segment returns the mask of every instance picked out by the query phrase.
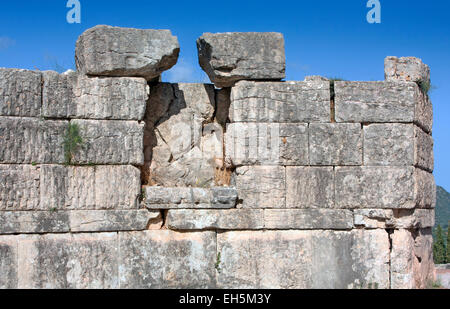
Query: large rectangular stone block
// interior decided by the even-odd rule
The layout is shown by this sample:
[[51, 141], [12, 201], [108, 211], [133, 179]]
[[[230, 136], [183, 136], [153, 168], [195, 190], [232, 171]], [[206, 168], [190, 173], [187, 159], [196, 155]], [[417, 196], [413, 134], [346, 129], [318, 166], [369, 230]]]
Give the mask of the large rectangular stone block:
[[65, 233], [70, 231], [70, 223], [69, 214], [66, 212], [40, 211], [0, 211], [0, 234], [28, 234], [51, 233]]
[[235, 176], [235, 180], [239, 198], [242, 202], [241, 208], [286, 208], [285, 172], [285, 168], [277, 166], [255, 166], [253, 167], [241, 167], [236, 169]]
[[154, 231], [119, 233], [120, 245], [120, 288], [140, 288], [144, 289], [175, 288], [182, 289], [203, 288], [214, 288], [216, 271], [215, 264], [217, 259], [216, 250], [216, 234], [212, 232], [180, 233], [167, 230]]
[[226, 159], [235, 166], [250, 165], [307, 165], [309, 161], [308, 146], [308, 124], [249, 123], [234, 123], [228, 125], [225, 139]]
[[362, 165], [362, 132], [361, 125], [357, 124], [348, 124], [330, 123], [318, 124], [314, 123], [309, 125], [309, 142], [310, 164], [313, 165]]
[[415, 166], [419, 167], [433, 173], [434, 167], [434, 141], [432, 136], [426, 133], [419, 127], [415, 125], [414, 132], [414, 162]]
[[237, 191], [235, 188], [227, 187], [199, 188], [173, 188], [155, 187], [145, 187], [143, 204], [150, 209], [204, 209], [213, 208], [224, 209], [233, 208], [236, 206], [237, 196]]
[[218, 234], [218, 251], [221, 257], [219, 266], [218, 283], [218, 288], [280, 288], [284, 289], [307, 288], [351, 288], [368, 287], [389, 288], [389, 241], [387, 232], [383, 230], [366, 231], [362, 230], [352, 231], [275, 231], [227, 232]]
[[167, 220], [168, 228], [175, 230], [206, 230], [210, 229], [223, 230], [256, 230], [264, 228], [264, 210], [260, 209], [231, 209], [229, 210], [170, 210], [168, 213]]
[[349, 230], [353, 228], [353, 213], [348, 210], [316, 209], [266, 209], [264, 212], [264, 225], [265, 229], [282, 230], [320, 230], [324, 229], [339, 230]]
[[18, 244], [17, 237], [13, 236], [0, 236], [0, 289], [16, 289], [18, 286]]
[[436, 204], [436, 185], [435, 180], [433, 174], [420, 169], [415, 169], [414, 177], [415, 183], [415, 187], [414, 189], [416, 205], [419, 208], [424, 208], [426, 209], [431, 208], [435, 208]]
[[96, 289], [119, 288], [119, 250], [117, 233], [98, 233], [94, 234], [51, 234], [39, 236], [29, 236], [19, 239], [19, 282], [18, 287], [24, 289]]
[[134, 121], [109, 121], [103, 120], [99, 121], [91, 120], [72, 120], [71, 124], [78, 125], [81, 137], [84, 143], [82, 148], [75, 153], [72, 161], [76, 164], [123, 164], [144, 165], [143, 143], [144, 125]]
[[29, 210], [38, 209], [40, 200], [40, 172], [38, 167], [29, 165], [6, 165], [0, 164], [0, 211], [9, 210]]
[[385, 58], [385, 76], [386, 80], [399, 81], [410, 81], [415, 82], [420, 81], [429, 82], [430, 78], [430, 69], [427, 65], [423, 63], [421, 59], [414, 57], [394, 57], [390, 56]]
[[412, 229], [429, 228], [435, 226], [435, 213], [434, 209], [354, 209], [354, 222], [355, 226], [371, 229], [381, 228], [384, 229], [392, 228], [399, 229]]
[[334, 171], [332, 167], [286, 167], [286, 208], [334, 208]]
[[259, 82], [241, 81], [234, 86], [231, 91], [231, 103], [229, 117], [232, 122], [248, 122], [293, 123], [330, 122], [330, 81], [316, 80], [315, 81], [295, 82]]
[[63, 139], [68, 123], [67, 121], [62, 121], [44, 120], [36, 118], [0, 117], [0, 163], [26, 164], [37, 163], [64, 163], [64, 143]]
[[72, 118], [95, 119], [143, 120], [148, 94], [148, 86], [146, 80], [142, 78], [91, 78], [74, 72], [61, 74], [51, 71], [43, 72], [43, 101], [42, 116], [52, 118]]
[[42, 89], [42, 77], [40, 72], [15, 69], [6, 69], [0, 68], [0, 116], [38, 117], [41, 115]]

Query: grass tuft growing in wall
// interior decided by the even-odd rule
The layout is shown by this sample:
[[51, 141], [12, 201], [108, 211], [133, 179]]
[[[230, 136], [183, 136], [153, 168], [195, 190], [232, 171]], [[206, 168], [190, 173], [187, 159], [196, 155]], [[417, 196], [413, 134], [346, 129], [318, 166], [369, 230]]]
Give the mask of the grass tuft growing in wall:
[[435, 88], [431, 83], [429, 80], [418, 80], [416, 82], [423, 94], [429, 95], [431, 92], [431, 91], [435, 89]]
[[65, 161], [66, 165], [70, 165], [76, 152], [83, 147], [83, 140], [80, 134], [80, 129], [78, 125], [70, 123], [66, 131], [63, 142], [64, 144], [64, 151]]

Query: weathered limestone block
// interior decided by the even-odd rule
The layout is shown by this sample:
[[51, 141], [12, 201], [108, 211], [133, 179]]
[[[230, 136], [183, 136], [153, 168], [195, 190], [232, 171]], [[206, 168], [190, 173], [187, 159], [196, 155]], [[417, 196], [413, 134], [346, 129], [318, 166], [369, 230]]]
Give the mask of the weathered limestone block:
[[30, 210], [37, 209], [39, 205], [40, 195], [40, 188], [39, 183], [40, 175], [38, 167], [27, 165], [0, 165], [0, 211], [9, 210]]
[[233, 123], [227, 125], [227, 131], [225, 137], [226, 162], [234, 166], [251, 165], [307, 165], [309, 161], [308, 150], [308, 124], [289, 124], [267, 123]]
[[103, 232], [126, 231], [135, 231], [146, 230], [150, 222], [157, 219], [162, 215], [159, 211], [137, 210], [89, 210], [87, 211], [70, 211], [70, 228], [71, 232]]
[[64, 153], [63, 140], [64, 134], [68, 125], [68, 121], [53, 121], [34, 118], [0, 117], [0, 163], [26, 164], [37, 163], [64, 163]]
[[396, 289], [423, 289], [428, 287], [434, 282], [435, 274], [432, 245], [432, 236], [431, 229], [422, 229], [424, 230], [415, 231], [414, 234], [407, 230], [396, 230], [391, 236], [392, 241], [391, 264], [391, 288]]
[[95, 76], [138, 77], [143, 77], [149, 80], [156, 78], [161, 75], [161, 73], [175, 65], [178, 59], [180, 49], [177, 37], [173, 36], [169, 30], [160, 30], [123, 28], [100, 25], [87, 30], [78, 39], [76, 45], [76, 60], [77, 70], [83, 74]]
[[240, 167], [236, 169], [235, 176], [236, 187], [238, 191], [239, 200], [242, 200], [242, 208], [249, 208], [253, 209], [258, 208], [286, 208], [285, 177], [285, 168], [276, 166], [255, 166], [253, 167]]
[[264, 224], [265, 229], [282, 230], [288, 230], [292, 229], [299, 230], [320, 230], [324, 229], [339, 230], [349, 230], [353, 228], [353, 215], [351, 211], [347, 210], [315, 209], [266, 209], [264, 212]]
[[84, 143], [82, 147], [74, 155], [72, 162], [76, 164], [123, 164], [144, 165], [143, 144], [143, 136], [144, 126], [136, 121], [114, 121], [103, 120], [99, 121], [93, 120], [80, 120], [76, 119], [71, 121], [71, 123], [79, 126], [81, 137]]
[[366, 231], [362, 230], [355, 230], [350, 232], [316, 231], [271, 231], [229, 232], [218, 234], [218, 251], [221, 255], [218, 278], [218, 288], [280, 288], [284, 289], [307, 288], [337, 288], [368, 287], [389, 288], [389, 245], [388, 234], [383, 230]]
[[41, 73], [32, 71], [13, 69], [6, 69], [0, 68], [0, 116], [40, 117], [41, 113], [42, 89]]
[[268, 32], [262, 33], [249, 32], [247, 33], [204, 33], [197, 41], [197, 45], [200, 65], [207, 74], [211, 80], [218, 88], [231, 87], [239, 80], [280, 80], [285, 78], [285, 58], [284, 39], [281, 33]]
[[43, 107], [42, 116], [52, 118], [72, 118], [95, 119], [136, 120], [142, 120], [144, 116], [148, 94], [148, 86], [146, 80], [142, 78], [90, 78], [73, 72], [61, 74], [51, 71], [43, 72], [44, 87], [43, 88]]
[[418, 99], [416, 106], [415, 113], [415, 123], [419, 126], [427, 133], [431, 134], [433, 125], [433, 108], [432, 103], [428, 95], [425, 94], [417, 88], [416, 91]]
[[390, 56], [385, 58], [385, 76], [386, 80], [391, 81], [410, 81], [414, 82], [421, 81], [430, 82], [430, 69], [427, 65], [423, 63], [421, 59], [413, 57], [403, 57], [399, 58]]
[[336, 122], [358, 122], [362, 123], [373, 122], [413, 122], [415, 119], [415, 108], [419, 100], [418, 96], [420, 92], [416, 83], [410, 82], [401, 83], [395, 82], [359, 82], [337, 81], [335, 84], [335, 100]]
[[0, 289], [16, 289], [18, 286], [18, 246], [17, 237], [11, 236], [0, 236]]
[[120, 288], [149, 288], [153, 289], [168, 288], [188, 289], [195, 288], [214, 288], [215, 284], [216, 242], [215, 232], [179, 233], [167, 230], [155, 231], [119, 233], [120, 243]]
[[40, 236], [28, 236], [19, 240], [19, 288], [24, 289], [112, 289], [119, 288], [119, 277], [118, 270], [119, 250], [117, 233], [98, 233], [94, 234], [51, 234]]
[[320, 124], [314, 123], [309, 125], [309, 141], [310, 163], [312, 165], [362, 165], [362, 132], [360, 124], [350, 124], [328, 123]]
[[67, 212], [39, 211], [0, 211], [0, 234], [22, 234], [55, 233], [64, 233], [70, 231], [70, 226], [69, 215]]
[[433, 209], [394, 210], [390, 209], [354, 209], [354, 222], [355, 226], [371, 229], [380, 228], [412, 229], [433, 227], [435, 223], [435, 213]]
[[145, 155], [146, 163], [149, 167], [149, 184], [156, 184], [168, 187], [184, 187], [188, 186], [199, 187], [214, 186], [215, 167], [222, 165], [223, 157], [223, 131], [220, 125], [212, 122], [214, 116], [215, 96], [214, 86], [202, 84], [171, 84], [161, 83], [152, 87], [146, 116]]
[[372, 209], [381, 208], [403, 209], [422, 208], [434, 208], [436, 193], [436, 189], [433, 175], [424, 171], [410, 167], [378, 167], [337, 167], [335, 172], [336, 194], [336, 208], [368, 208]]
[[177, 187], [173, 188], [159, 187], [144, 187], [144, 199], [143, 204], [150, 209], [203, 209], [211, 208], [226, 209], [235, 207], [237, 199], [237, 190], [234, 188], [224, 187], [202, 188], [181, 188]]
[[414, 129], [414, 162], [415, 166], [422, 168], [432, 173], [434, 169], [434, 141], [432, 136], [426, 133], [419, 127], [415, 126]]
[[132, 166], [106, 166], [82, 167], [47, 165], [41, 166], [40, 181], [40, 210], [47, 210], [55, 208], [61, 210], [101, 210], [114, 209], [118, 210], [131, 209], [135, 209], [139, 207], [139, 198], [141, 194], [140, 170]]
[[330, 122], [330, 82], [321, 80], [312, 80], [303, 82], [261, 82], [241, 81], [234, 86], [231, 91], [231, 105], [229, 115], [231, 122], [256, 122], [297, 123]]
[[286, 208], [334, 208], [334, 171], [332, 167], [286, 167]]
[[264, 210], [260, 209], [241, 209], [219, 210], [170, 210], [168, 213], [167, 220], [168, 228], [174, 230], [206, 230], [210, 229], [227, 230], [259, 230], [264, 228]]

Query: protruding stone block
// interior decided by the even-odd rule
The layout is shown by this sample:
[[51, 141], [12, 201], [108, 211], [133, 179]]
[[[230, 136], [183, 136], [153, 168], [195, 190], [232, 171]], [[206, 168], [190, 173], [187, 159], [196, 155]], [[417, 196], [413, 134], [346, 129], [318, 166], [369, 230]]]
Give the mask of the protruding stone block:
[[0, 116], [38, 117], [41, 115], [42, 89], [42, 77], [40, 72], [14, 69], [6, 69], [0, 68]]
[[213, 83], [220, 88], [233, 86], [236, 81], [243, 80], [280, 80], [285, 78], [285, 60], [284, 39], [282, 34], [278, 33], [258, 33], [251, 32], [247, 33], [205, 33], [197, 40], [197, 44], [199, 57], [199, 62], [202, 68], [208, 75]]
[[303, 82], [261, 82], [241, 81], [234, 86], [231, 91], [230, 121], [235, 122], [307, 123], [316, 122], [330, 122], [330, 82], [321, 80], [312, 80]]
[[216, 234], [213, 232], [179, 233], [167, 230], [155, 231], [119, 233], [120, 243], [120, 288], [149, 288], [153, 289], [168, 288], [188, 289], [199, 288], [215, 288], [215, 264], [217, 260], [216, 249]]
[[253, 167], [240, 167], [236, 169], [236, 174], [235, 178], [239, 199], [242, 200], [242, 207], [245, 208], [286, 208], [285, 172], [285, 168], [277, 166], [255, 166]]
[[389, 245], [388, 234], [383, 230], [366, 231], [362, 230], [355, 230], [350, 232], [344, 231], [337, 232], [329, 231], [276, 231], [228, 232], [218, 234], [218, 251], [221, 255], [218, 278], [218, 288], [282, 288], [286, 289], [305, 288], [389, 288]]
[[266, 209], [264, 212], [264, 224], [265, 229], [282, 230], [323, 230], [327, 229], [336, 230], [349, 230], [353, 228], [353, 215], [351, 211], [347, 210], [315, 209]]
[[167, 219], [168, 228], [175, 230], [206, 230], [210, 229], [227, 230], [258, 230], [264, 228], [264, 210], [260, 209], [232, 209], [228, 210], [170, 210]]
[[386, 80], [391, 81], [409, 81], [416, 82], [420, 81], [429, 82], [430, 80], [430, 69], [427, 65], [423, 63], [421, 59], [414, 57], [403, 57], [399, 58], [390, 56], [385, 58], [385, 76]]
[[42, 114], [44, 117], [57, 118], [108, 119], [119, 120], [142, 120], [144, 116], [148, 94], [148, 86], [146, 80], [142, 78], [91, 78], [78, 74], [74, 72], [61, 74], [51, 71], [43, 72], [44, 87], [43, 85], [43, 109]]
[[44, 120], [36, 118], [0, 117], [0, 163], [24, 164], [45, 163], [64, 163], [64, 151], [63, 138], [68, 125], [68, 121], [60, 121]]
[[433, 209], [407, 209], [403, 210], [381, 209], [354, 209], [354, 222], [355, 226], [371, 229], [381, 228], [384, 229], [390, 228], [401, 229], [412, 229], [429, 228], [435, 226], [435, 213]]
[[234, 166], [251, 165], [308, 165], [309, 160], [308, 147], [308, 124], [289, 124], [267, 123], [232, 123], [227, 126], [227, 130], [225, 138], [226, 161]]
[[419, 208], [423, 208], [427, 209], [431, 208], [435, 208], [436, 202], [436, 185], [434, 177], [431, 173], [424, 171], [420, 169], [415, 169], [414, 177], [415, 181], [415, 191], [414, 189], [415, 194], [416, 206]]
[[119, 250], [117, 233], [97, 233], [95, 234], [51, 234], [40, 236], [28, 236], [19, 240], [19, 288], [25, 289], [119, 289]]
[[286, 167], [286, 208], [334, 208], [334, 171], [332, 167]]
[[11, 210], [33, 210], [38, 209], [40, 201], [40, 175], [39, 168], [31, 165], [6, 165], [0, 164], [0, 211]]
[[79, 128], [81, 137], [83, 141], [83, 146], [74, 155], [72, 162], [76, 164], [119, 164], [144, 165], [143, 145], [144, 125], [134, 121], [112, 121], [78, 120], [71, 120], [71, 124], [76, 124]]
[[87, 30], [79, 38], [76, 44], [76, 60], [77, 70], [84, 74], [94, 76], [137, 77], [143, 77], [149, 80], [157, 78], [161, 73], [175, 65], [178, 59], [180, 49], [178, 39], [168, 30], [160, 30], [123, 28], [100, 25]]
[[314, 123], [309, 125], [309, 141], [310, 163], [312, 165], [362, 165], [362, 134], [361, 125], [357, 124], [344, 124], [334, 123], [320, 124]]
[[19, 277], [18, 276], [18, 246], [17, 237], [11, 236], [0, 236], [0, 289], [16, 289], [18, 286]]
[[237, 190], [234, 188], [225, 187], [201, 188], [176, 188], [154, 187], [144, 187], [144, 199], [143, 204], [150, 209], [206, 209], [211, 208], [226, 209], [235, 207], [237, 199]]

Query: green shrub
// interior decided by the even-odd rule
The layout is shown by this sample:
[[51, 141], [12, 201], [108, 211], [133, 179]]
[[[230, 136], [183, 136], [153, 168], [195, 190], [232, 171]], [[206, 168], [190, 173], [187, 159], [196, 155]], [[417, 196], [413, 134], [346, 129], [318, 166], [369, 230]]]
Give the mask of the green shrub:
[[80, 129], [78, 125], [70, 123], [66, 131], [64, 138], [64, 151], [65, 161], [67, 165], [71, 164], [74, 156], [77, 151], [83, 147], [83, 140], [80, 134]]

